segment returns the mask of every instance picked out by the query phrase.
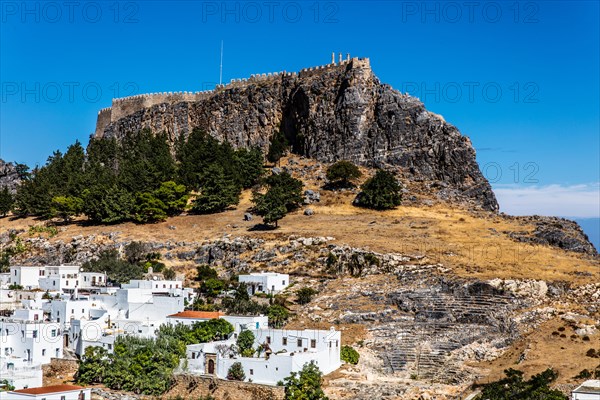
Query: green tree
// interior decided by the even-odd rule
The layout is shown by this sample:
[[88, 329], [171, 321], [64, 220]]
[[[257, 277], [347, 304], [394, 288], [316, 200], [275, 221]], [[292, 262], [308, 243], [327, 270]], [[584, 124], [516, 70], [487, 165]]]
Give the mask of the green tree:
[[121, 187], [131, 194], [147, 192], [151, 192], [159, 187], [162, 182], [171, 181], [175, 175], [175, 165], [167, 139], [166, 134], [160, 134], [154, 135], [149, 129], [145, 129], [138, 132], [128, 134], [122, 139], [118, 158], [118, 178]]
[[318, 292], [312, 288], [306, 287], [304, 287], [296, 291], [297, 297], [297, 302], [302, 305], [307, 304], [311, 301], [313, 296]]
[[215, 298], [223, 291], [225, 286], [223, 281], [214, 278], [210, 278], [202, 283], [200, 290], [202, 294], [209, 298]]
[[204, 281], [212, 278], [213, 279], [217, 279], [218, 277], [217, 271], [209, 266], [209, 265], [204, 264], [196, 267], [197, 273], [196, 278], [194, 278], [194, 280], [199, 281]]
[[361, 173], [358, 167], [351, 162], [346, 160], [342, 160], [333, 164], [327, 169], [326, 176], [329, 181], [334, 185], [338, 187], [349, 187], [353, 186], [352, 181], [361, 177]]
[[313, 361], [306, 363], [300, 373], [292, 372], [290, 376], [284, 379], [285, 393], [285, 400], [325, 400], [329, 399], [325, 395], [321, 387], [322, 381], [322, 373]]
[[367, 180], [361, 187], [361, 192], [357, 197], [356, 204], [363, 207], [379, 210], [390, 209], [394, 208], [401, 203], [401, 186], [392, 173], [382, 170], [377, 170], [375, 176]]
[[269, 306], [267, 314], [269, 321], [269, 325], [274, 328], [281, 328], [285, 323], [289, 317], [289, 311], [285, 307], [276, 304]]
[[77, 382], [88, 384], [97, 384], [102, 383], [106, 370], [110, 367], [108, 353], [104, 348], [97, 346], [91, 346], [86, 348], [77, 372], [75, 378]]
[[227, 375], [227, 379], [229, 380], [244, 381], [246, 377], [243, 368], [242, 364], [240, 362], [236, 362], [231, 365], [231, 366], [228, 371]]
[[239, 203], [240, 188], [232, 177], [226, 175], [224, 169], [220, 165], [212, 164], [206, 168], [202, 182], [201, 194], [193, 201], [192, 207], [192, 211], [203, 214], [219, 212], [223, 211], [228, 207]]
[[130, 192], [115, 186], [109, 187], [97, 186], [83, 191], [84, 208], [83, 212], [92, 222], [108, 224], [121, 222], [132, 219], [135, 214], [135, 198]]
[[174, 280], [176, 277], [176, 273], [173, 269], [169, 268], [165, 268], [162, 273], [163, 273], [164, 278], [167, 280]]
[[69, 221], [72, 217], [80, 215], [82, 213], [84, 206], [84, 202], [81, 198], [73, 196], [57, 196], [52, 199], [52, 214], [62, 218], [65, 222]]
[[288, 143], [286, 139], [284, 134], [280, 131], [275, 133], [270, 140], [270, 143], [267, 155], [267, 160], [272, 163], [278, 163], [285, 153], [288, 147]]
[[292, 177], [289, 173], [285, 172], [279, 174], [273, 174], [264, 180], [264, 184], [267, 188], [266, 193], [262, 194], [258, 190], [254, 191], [252, 201], [254, 204], [254, 212], [263, 218], [264, 223], [268, 224], [275, 223], [276, 228], [278, 225], [278, 221], [285, 216], [286, 213], [300, 206], [302, 199], [302, 189], [303, 185], [301, 181]]
[[[255, 337], [252, 332], [248, 330], [244, 330], [239, 334], [237, 339], [236, 344], [239, 350], [239, 353], [243, 355], [250, 354], [250, 357], [254, 353], [253, 348]], [[249, 352], [252, 351], [252, 353]]]
[[342, 346], [340, 354], [341, 361], [342, 360], [348, 363], [355, 365], [358, 363], [360, 356], [358, 352], [353, 348], [351, 346], [345, 345], [346, 346]]
[[130, 263], [120, 258], [118, 251], [113, 249], [100, 252], [98, 259], [85, 262], [82, 266], [82, 271], [87, 272], [102, 271], [106, 272], [108, 280], [115, 283], [124, 283], [128, 282], [132, 279], [141, 279], [144, 274], [144, 269], [141, 265]]
[[167, 217], [167, 206], [159, 199], [155, 197], [153, 193], [144, 192], [146, 193], [138, 193], [136, 197], [136, 205], [135, 220], [142, 223], [164, 221]]
[[548, 369], [539, 374], [535, 375], [529, 380], [525, 381], [523, 378], [523, 372], [510, 368], [505, 371], [506, 377], [500, 380], [483, 385], [481, 394], [476, 397], [475, 400], [509, 400], [513, 399], [526, 400], [536, 400], [540, 399], [549, 400], [567, 400], [568, 398], [560, 391], [551, 389], [549, 385], [557, 379], [557, 373], [551, 369]]
[[183, 211], [184, 211], [189, 197], [185, 186], [174, 182], [175, 181], [169, 181], [167, 182], [163, 182], [158, 189], [154, 191], [154, 197], [162, 202], [165, 206], [165, 211], [168, 216], [173, 216], [178, 215]]
[[15, 390], [15, 386], [11, 385], [7, 379], [3, 379], [5, 380], [0, 381], [0, 385], [1, 384], [4, 386], [0, 387], [0, 392], [3, 391], [11, 391]]
[[8, 212], [12, 209], [14, 202], [13, 196], [7, 187], [3, 187], [0, 191], [0, 215], [2, 216], [6, 216]]
[[258, 148], [254, 147], [250, 149], [241, 148], [235, 151], [234, 158], [237, 180], [239, 185], [244, 188], [249, 188], [257, 183], [264, 173], [264, 164], [262, 151]]

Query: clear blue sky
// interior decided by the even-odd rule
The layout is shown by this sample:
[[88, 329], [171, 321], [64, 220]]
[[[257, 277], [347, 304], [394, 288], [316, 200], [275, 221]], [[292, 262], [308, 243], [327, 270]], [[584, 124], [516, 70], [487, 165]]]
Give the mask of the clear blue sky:
[[422, 99], [430, 110], [440, 114], [471, 138], [484, 174], [492, 181], [503, 210], [513, 213], [538, 213], [597, 218], [600, 165], [599, 1], [489, 1], [473, 2], [259, 1], [255, 2], [187, 1], [81, 1], [73, 6], [68, 2], [3, 1], [0, 45], [2, 90], [0, 124], [1, 131], [0, 156], [6, 160], [42, 165], [53, 150], [64, 149], [77, 138], [85, 144], [94, 128], [98, 109], [111, 105], [111, 98], [146, 92], [200, 90], [212, 87], [219, 80], [219, 51], [221, 39], [225, 43], [223, 81], [256, 73], [295, 70], [329, 62], [332, 50], [371, 59], [372, 68], [382, 81]]

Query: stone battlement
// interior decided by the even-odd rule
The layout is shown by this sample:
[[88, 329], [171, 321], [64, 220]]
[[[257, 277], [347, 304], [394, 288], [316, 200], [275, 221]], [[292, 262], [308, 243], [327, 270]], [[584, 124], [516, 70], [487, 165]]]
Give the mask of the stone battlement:
[[332, 55], [332, 63], [303, 69], [297, 73], [282, 71], [271, 73], [253, 74], [249, 78], [233, 79], [228, 83], [223, 85], [217, 85], [215, 89], [195, 92], [164, 92], [143, 94], [113, 99], [112, 106], [101, 109], [98, 113], [95, 136], [101, 137], [105, 129], [109, 124], [134, 113], [159, 104], [174, 104], [182, 102], [196, 102], [205, 100], [216, 94], [225, 90], [237, 88], [244, 88], [257, 83], [264, 83], [275, 82], [285, 78], [303, 78], [319, 74], [333, 69], [340, 68], [370, 68], [370, 62], [368, 58], [350, 58], [349, 54], [343, 61], [340, 53], [338, 62], [336, 64], [334, 55]]

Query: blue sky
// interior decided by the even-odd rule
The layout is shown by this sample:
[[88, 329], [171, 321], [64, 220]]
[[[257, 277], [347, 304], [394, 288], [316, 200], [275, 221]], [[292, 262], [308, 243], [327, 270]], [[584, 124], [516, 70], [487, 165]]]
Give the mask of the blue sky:
[[40, 165], [54, 149], [63, 149], [77, 138], [85, 144], [94, 128], [98, 109], [111, 105], [111, 98], [146, 92], [193, 91], [211, 88], [219, 79], [219, 43], [224, 40], [224, 81], [263, 72], [290, 71], [330, 62], [331, 51], [370, 58], [373, 69], [382, 81], [422, 99], [430, 110], [440, 114], [472, 139], [483, 173], [490, 179], [504, 211], [515, 214], [548, 214], [576, 217], [598, 217], [600, 213], [599, 186], [600, 176], [599, 1], [490, 1], [470, 2], [258, 1], [254, 2], [188, 1], [122, 1], [38, 2], [2, 1], [0, 49], [1, 115], [0, 158]]

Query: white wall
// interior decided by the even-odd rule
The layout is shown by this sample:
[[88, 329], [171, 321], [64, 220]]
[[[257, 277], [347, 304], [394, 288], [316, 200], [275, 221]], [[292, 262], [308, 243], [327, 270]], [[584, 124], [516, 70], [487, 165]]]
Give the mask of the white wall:
[[6, 357], [0, 356], [0, 380], [6, 379], [10, 385], [14, 386], [17, 389], [36, 387], [42, 386], [43, 377], [42, 376], [42, 369], [40, 364], [34, 365], [15, 357]]
[[62, 358], [63, 354], [63, 349], [62, 336], [59, 324], [50, 322], [26, 322], [10, 319], [4, 319], [0, 321], [0, 351], [2, 355], [18, 357], [32, 362], [36, 364], [44, 364], [49, 363], [51, 358]]
[[[47, 400], [77, 400], [83, 398], [85, 400], [91, 400], [91, 389], [82, 389], [80, 390], [76, 390], [65, 392], [50, 393], [35, 395], [28, 394], [22, 393], [11, 392], [7, 392], [5, 396], [1, 398], [2, 400], [6, 399], [15, 400], [40, 400], [44, 399]], [[80, 396], [83, 391], [83, 396], [81, 398]]]

